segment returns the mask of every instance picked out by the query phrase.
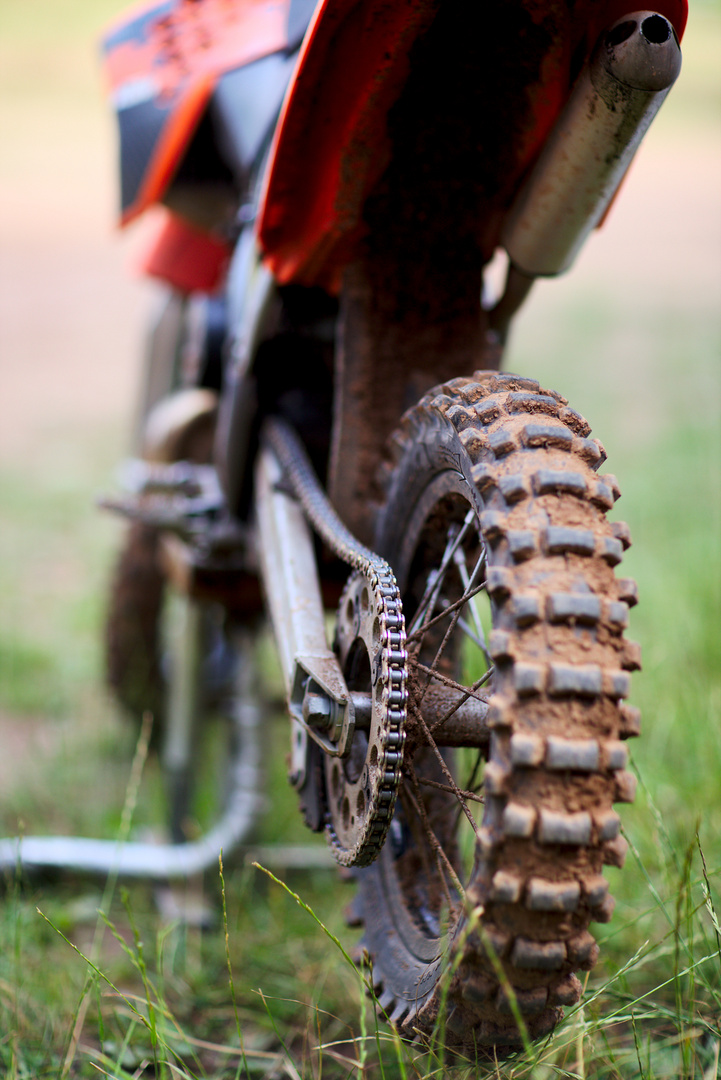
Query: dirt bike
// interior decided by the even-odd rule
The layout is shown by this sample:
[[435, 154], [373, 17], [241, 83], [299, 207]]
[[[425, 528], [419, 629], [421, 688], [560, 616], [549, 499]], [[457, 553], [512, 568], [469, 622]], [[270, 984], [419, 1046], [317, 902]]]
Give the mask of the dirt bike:
[[[173, 850], [153, 858], [166, 874], [217, 856], [219, 833], [195, 842], [187, 832], [196, 749], [209, 711], [223, 707], [234, 716], [233, 788], [223, 825], [239, 840], [258, 805], [252, 651], [258, 620], [268, 617], [278, 646], [290, 718], [289, 777], [308, 828], [326, 834], [334, 858], [358, 879], [352, 921], [361, 926], [380, 1007], [402, 1034], [431, 1033], [442, 1007], [446, 1042], [463, 1053], [508, 1052], [522, 1045], [519, 1017], [532, 1039], [548, 1033], [582, 992], [577, 972], [592, 969], [599, 953], [588, 924], [609, 921], [614, 907], [601, 867], [623, 865], [626, 848], [614, 804], [635, 796], [625, 740], [639, 734], [639, 713], [625, 701], [640, 650], [623, 636], [637, 593], [633, 580], [615, 575], [630, 540], [626, 525], [605, 519], [620, 494], [615, 476], [598, 472], [607, 455], [586, 421], [559, 393], [500, 369], [509, 326], [536, 278], [566, 271], [591, 230], [602, 221], [644, 133], [679, 71], [685, 0], [663, 0], [656, 11], [629, 12], [620, 0], [513, 0], [472, 8], [457, 0], [166, 0], [136, 7], [105, 39], [105, 58], [120, 128], [123, 223], [160, 204], [165, 216], [144, 268], [169, 288], [149, 344], [145, 393], [129, 493], [111, 504], [133, 520], [117, 571], [108, 626], [109, 678], [120, 700], [136, 715], [153, 711], [171, 786]], [[160, 628], [164, 592], [171, 586], [181, 599], [181, 635], [165, 670]], [[483, 284], [498, 249], [507, 254], [505, 285], [494, 298]], [[125, 870], [149, 873], [152, 860], [129, 853]], [[336, 610], [329, 644], [327, 610]]]

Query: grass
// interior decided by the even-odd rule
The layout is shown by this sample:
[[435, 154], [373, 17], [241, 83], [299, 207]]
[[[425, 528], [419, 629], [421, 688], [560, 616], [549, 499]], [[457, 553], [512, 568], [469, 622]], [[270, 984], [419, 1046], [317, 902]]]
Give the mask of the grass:
[[[607, 870], [617, 907], [611, 924], [593, 927], [603, 950], [582, 1000], [550, 1042], [506, 1065], [472, 1066], [444, 1058], [441, 1031], [432, 1055], [399, 1043], [370, 1007], [361, 977], [347, 957], [358, 937], [342, 920], [354, 888], [323, 870], [267, 873], [248, 862], [227, 860], [224, 872], [188, 886], [212, 918], [205, 928], [162, 919], [151, 887], [69, 878], [7, 879], [0, 909], [0, 1074], [12, 1078], [72, 1077], [339, 1078], [489, 1077], [709, 1080], [719, 1075], [721, 990], [721, 621], [719, 617], [721, 466], [718, 298], [712, 281], [687, 282], [694, 268], [678, 261], [653, 291], [631, 275], [632, 252], [614, 266], [582, 263], [566, 282], [540, 285], [517, 329], [508, 365], [566, 393], [605, 443], [625, 495], [618, 507], [635, 537], [622, 571], [638, 578], [642, 602], [632, 614], [631, 635], [643, 644], [644, 672], [634, 677], [633, 700], [644, 714], [644, 736], [631, 748], [640, 786], [635, 805], [622, 813], [631, 850], [624, 871]], [[92, 509], [94, 493], [108, 487], [122, 437], [117, 426], [85, 423], [49, 433], [45, 467], [10, 457], [0, 471], [0, 716], [4, 735], [32, 732], [11, 764], [1, 761], [0, 823], [4, 833], [61, 832], [118, 836], [137, 793], [130, 782], [134, 737], [120, 722], [102, 687], [100, 639], [106, 583], [119, 530]], [[93, 72], [88, 52], [95, 25], [124, 5], [96, 0], [68, 5], [10, 0], [0, 10], [3, 39], [2, 87], [30, 100], [34, 116], [46, 97], [76, 117], [91, 109]], [[715, 85], [720, 19], [711, 4], [695, 4], [688, 42], [689, 96], [669, 100], [663, 146], [680, 158], [699, 134], [718, 140], [708, 86]], [[285, 781], [285, 726], [274, 725], [269, 781], [273, 809], [260, 827], [259, 842], [307, 839]], [[148, 758], [130, 830], [145, 828], [160, 803], [156, 762]], [[35, 78], [37, 55], [48, 80], [70, 72], [57, 94]]]
[[[105, 900], [93, 884], [82, 880], [9, 882], [0, 918], [0, 1060], [7, 1076], [60, 1076], [80, 1002], [88, 1002], [69, 1075], [133, 1076], [146, 1059], [157, 1074], [219, 1077], [293, 1075], [325, 1077], [437, 1075], [438, 1062], [395, 1044], [385, 1027], [376, 1035], [370, 1010], [363, 1004], [360, 975], [348, 976], [347, 962], [313, 916], [349, 948], [355, 937], [343, 927], [342, 910], [353, 890], [323, 872], [283, 875], [306, 907], [253, 866], [231, 865], [225, 869], [225, 914], [223, 920], [218, 878], [205, 883], [206, 896], [217, 918], [211, 930], [162, 923], [149, 887], [138, 885]], [[623, 872], [607, 871], [619, 906], [610, 926], [597, 928], [603, 959], [589, 980], [583, 1008], [574, 1012], [538, 1062], [519, 1061], [502, 1076], [712, 1077], [721, 1038], [721, 961], [718, 932], [721, 745], [719, 741], [717, 576], [710, 572], [719, 531], [713, 515], [688, 481], [705, 461], [704, 484], [712, 474], [717, 433], [712, 426], [670, 436], [664, 428], [630, 472], [629, 514], [646, 538], [634, 573], [641, 579], [643, 602], [633, 616], [633, 632], [646, 646], [646, 672], [635, 680], [633, 699], [644, 707], [645, 737], [632, 749], [641, 781], [637, 804], [623, 816], [633, 851]], [[6, 829], [20, 816], [34, 828], [117, 834], [133, 746], [105, 703], [103, 729], [87, 737], [103, 697], [82, 678], [66, 685], [80, 728], [26, 795], [16, 788], [2, 800]], [[296, 839], [303, 837], [292, 795], [283, 788], [284, 729], [279, 725], [273, 788], [274, 809], [261, 838], [285, 840], [290, 819]], [[62, 671], [64, 650], [84, 645], [89, 650], [79, 669], [92, 671], [99, 660], [88, 627], [50, 655]], [[71, 582], [90, 602], [98, 583], [92, 578]], [[238, 1020], [228, 984], [226, 931]], [[97, 940], [98, 974], [85, 962]], [[469, 1075], [498, 1075], [491, 1069], [464, 1071]], [[105, 913], [99, 939], [97, 908]], [[238, 1052], [241, 1032], [246, 1064]]]
[[[623, 567], [639, 578], [643, 603], [633, 612], [632, 635], [644, 643], [646, 671], [634, 679], [634, 701], [644, 708], [645, 735], [632, 750], [641, 785], [635, 806], [623, 814], [632, 853], [623, 872], [608, 870], [618, 909], [608, 927], [595, 927], [602, 948], [601, 961], [589, 980], [582, 1008], [573, 1011], [550, 1045], [497, 1070], [450, 1064], [397, 1043], [384, 1025], [377, 1030], [360, 981], [329, 933], [350, 949], [355, 937], [343, 927], [342, 910], [353, 890], [322, 871], [282, 875], [288, 888], [249, 865], [226, 866], [223, 910], [219, 877], [205, 882], [205, 897], [217, 919], [210, 930], [160, 920], [151, 889], [140, 884], [105, 895], [84, 880], [8, 882], [0, 924], [0, 1063], [9, 1077], [149, 1075], [203, 1077], [267, 1076], [342, 1077], [456, 1076], [662, 1078], [716, 1076], [721, 1038], [721, 949], [719, 925], [721, 870], [721, 746], [719, 718], [718, 425], [710, 417], [693, 427], [661, 423], [640, 449], [619, 431], [613, 465], [621, 475], [636, 543]], [[87, 520], [87, 543], [97, 551], [98, 575], [68, 571], [53, 619], [61, 626], [75, 604], [88, 612], [62, 640], [52, 633], [42, 662], [30, 652], [29, 669], [17, 664], [4, 708], [54, 711], [53, 683], [64, 686], [66, 704], [55, 712], [57, 724], [68, 725], [66, 748], [25, 791], [13, 786], [2, 802], [6, 828], [13, 830], [19, 816], [33, 828], [117, 835], [133, 745], [103, 698], [98, 682], [98, 591], [113, 537]], [[4, 511], [40, 536], [44, 520], [53, 524], [52, 554], [59, 559], [78, 539], [65, 531], [41, 483]], [[260, 838], [286, 840], [289, 820], [296, 840], [304, 834], [283, 777], [284, 731], [280, 723], [272, 783], [274, 809]], [[37, 633], [30, 610], [16, 626], [18, 642], [34, 643]], [[9, 574], [5, 592], [21, 613], [22, 574], [13, 589]], [[23, 686], [33, 687], [39, 670], [48, 680], [23, 704]], [[588, 384], [601, 412], [603, 388]], [[549, 362], [546, 382], [562, 386]], [[68, 520], [79, 508], [73, 496], [68, 502]], [[138, 821], [153, 808], [141, 803]], [[153, 761], [146, 766], [152, 788]]]

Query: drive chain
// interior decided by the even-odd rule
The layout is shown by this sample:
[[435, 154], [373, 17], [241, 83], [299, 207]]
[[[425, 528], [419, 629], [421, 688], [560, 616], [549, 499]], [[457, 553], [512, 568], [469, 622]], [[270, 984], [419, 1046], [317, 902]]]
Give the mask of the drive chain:
[[331, 803], [328, 839], [335, 858], [343, 866], [367, 866], [379, 856], [392, 820], [401, 775], [406, 737], [406, 720], [408, 664], [405, 627], [400, 594], [394, 573], [386, 561], [357, 540], [339, 518], [318, 481], [300, 439], [288, 424], [278, 418], [267, 421], [265, 435], [283, 470], [284, 478], [308, 520], [329, 550], [364, 578], [380, 623], [378, 652], [370, 659], [373, 676], [372, 696], [376, 721], [369, 736], [369, 749], [375, 744], [377, 760], [366, 762], [368, 781], [366, 804], [358, 817], [351, 841], [342, 842], [338, 832], [348, 835], [348, 823], [335, 819], [342, 810]]

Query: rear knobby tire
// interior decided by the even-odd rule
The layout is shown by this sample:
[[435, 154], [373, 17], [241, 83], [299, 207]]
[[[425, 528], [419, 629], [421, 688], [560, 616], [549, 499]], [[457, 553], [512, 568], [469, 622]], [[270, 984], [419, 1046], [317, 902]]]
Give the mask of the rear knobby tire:
[[[633, 800], [635, 778], [627, 770], [625, 738], [638, 732], [638, 712], [622, 703], [629, 691], [629, 672], [639, 666], [637, 646], [622, 639], [636, 585], [613, 575], [629, 542], [627, 526], [605, 520], [619, 493], [615, 477], [596, 475], [606, 455], [586, 421], [557, 394], [518, 376], [481, 373], [434, 389], [406, 415], [392, 443], [393, 461], [385, 476], [386, 499], [380, 513], [375, 546], [397, 573], [409, 637], [409, 727], [407, 757], [394, 822], [380, 858], [361, 874], [357, 908], [381, 1006], [405, 1036], [441, 1034], [447, 1047], [470, 1055], [511, 1052], [524, 1044], [504, 982], [512, 988], [530, 1039], [546, 1035], [581, 994], [576, 972], [590, 970], [599, 951], [587, 926], [609, 920], [614, 906], [601, 871], [604, 864], [622, 866], [626, 847], [612, 803]], [[486, 644], [493, 661], [486, 729], [478, 731], [478, 759], [485, 757], [482, 820], [474, 833], [436, 753], [422, 744], [423, 674], [415, 663], [431, 666], [447, 627], [442, 620], [421, 639], [411, 633], [422, 595], [470, 511], [473, 524], [460, 548], [470, 570], [486, 552], [485, 587], [493, 627]], [[440, 675], [467, 686], [477, 677], [467, 674], [468, 635], [456, 625], [439, 663]], [[456, 559], [443, 574], [435, 614], [464, 595]], [[443, 749], [442, 731], [437, 732], [441, 755], [459, 788], [480, 786], [461, 772], [468, 750]], [[455, 889], [439, 845], [460, 879], [465, 872], [465, 899]], [[438, 1028], [441, 1001], [447, 1008]]]

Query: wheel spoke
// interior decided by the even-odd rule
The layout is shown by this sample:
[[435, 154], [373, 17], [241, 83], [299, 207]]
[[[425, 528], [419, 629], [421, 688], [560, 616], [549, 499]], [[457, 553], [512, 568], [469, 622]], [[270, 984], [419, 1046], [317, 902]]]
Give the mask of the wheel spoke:
[[[459, 607], [454, 613], [450, 623], [438, 648], [430, 667], [430, 672], [434, 674], [448, 644], [459, 621], [461, 608]], [[422, 698], [429, 685], [430, 679], [428, 679], [420, 698]]]
[[429, 679], [436, 680], [468, 697], [476, 697], [477, 700], [485, 702], [486, 699], [476, 694], [477, 690], [488, 681], [493, 673], [493, 668], [485, 672], [470, 688], [445, 675], [436, 669], [428, 667], [417, 661], [416, 668], [422, 673], [427, 675]]
[[[406, 820], [414, 839], [415, 846], [422, 860], [426, 880], [430, 881], [434, 875], [432, 860], [436, 862], [436, 868], [439, 872], [448, 901], [450, 904], [450, 895], [445, 881], [438, 851], [440, 844], [431, 827], [418, 787], [418, 777], [410, 761], [404, 769], [404, 775], [399, 794]], [[415, 789], [415, 796], [411, 786]]]
[[422, 640], [426, 633], [429, 630], [460, 608], [461, 608], [471, 599], [487, 589], [484, 582], [475, 586], [473, 590], [451, 603], [440, 613], [427, 621], [422, 626], [407, 637], [406, 642], [409, 645]]
[[477, 793], [483, 785], [482, 782], [476, 783], [478, 775], [481, 765], [484, 760], [483, 753], [479, 750], [476, 755], [472, 770], [466, 783], [466, 788], [473, 793]]
[[415, 704], [410, 704], [410, 711], [423, 729], [427, 742], [437, 759], [443, 773], [447, 780], [452, 792], [457, 799], [477, 838], [480, 838], [478, 827], [476, 822], [468, 807], [461, 790], [456, 783], [451, 771], [441, 753], [433, 736], [424, 719], [420, 710]]
[[460, 698], [454, 702], [451, 708], [439, 719], [434, 722], [430, 729], [431, 734], [435, 735], [436, 731], [441, 731], [454, 714], [455, 715], [461, 707], [467, 701], [473, 699], [481, 701], [487, 704], [486, 699], [478, 696], [475, 692], [489, 678], [489, 672], [486, 672], [482, 678], [475, 683], [472, 687], [464, 689]]
[[[453, 605], [454, 611], [451, 620], [430, 667], [434, 670], [440, 661], [457, 625], [461, 619], [461, 608], [472, 598], [469, 588], [465, 588], [459, 603]], [[485, 563], [485, 549], [478, 559], [471, 576], [469, 577], [464, 562], [465, 579], [471, 590], [476, 583], [477, 578], [483, 570]], [[465, 632], [481, 650], [488, 666], [492, 667], [492, 661], [483, 636], [479, 641], [475, 636], [466, 623]], [[483, 631], [479, 620], [479, 626], [482, 636]]]
[[468, 636], [481, 650], [486, 660], [487, 667], [492, 667], [492, 661], [486, 644], [485, 635], [480, 616], [474, 600], [476, 593], [470, 595], [480, 576], [485, 569], [487, 554], [484, 547], [470, 576], [463, 553], [460, 549], [456, 549], [454, 560], [460, 575], [464, 588], [464, 596], [468, 596], [467, 606], [470, 611], [475, 630], [475, 635], [463, 617], [459, 618], [459, 624]]
[[483, 652], [490, 666], [490, 655], [487, 651], [487, 647], [485, 641], [469, 624], [463, 617], [459, 617], [458, 622], [459, 627], [463, 630], [466, 636]]
[[[470, 593], [485, 567], [486, 559], [486, 552], [485, 547], [478, 559], [471, 575], [469, 576], [465, 559], [461, 550], [457, 548], [454, 554], [454, 560], [459, 572], [464, 588], [464, 594]], [[483, 639], [484, 633], [479, 614], [473, 600], [469, 598], [468, 603], [477, 634]]]
[[423, 824], [425, 833], [435, 854], [439, 872], [439, 876], [448, 900], [449, 908], [453, 906], [446, 880], [446, 874], [449, 876], [459, 896], [465, 899], [465, 890], [450, 860], [438, 838], [431, 827], [421, 795], [418, 779], [412, 764], [409, 762], [406, 768], [408, 779], [413, 787], [413, 791], [406, 791]]
[[[448, 785], [437, 782], [428, 778], [418, 778], [419, 785], [426, 786], [451, 794], [455, 794], [454, 790]], [[479, 796], [476, 791], [468, 789], [463, 789], [460, 793], [464, 799], [474, 801], [482, 804], [485, 801], [483, 797]]]
[[473, 522], [475, 515], [471, 509], [466, 515], [463, 524], [456, 534], [450, 538], [438, 569], [429, 574], [427, 586], [408, 632], [410, 638], [423, 624], [425, 615], [431, 618], [436, 605], [446, 572], [451, 563], [458, 548], [465, 538]]

